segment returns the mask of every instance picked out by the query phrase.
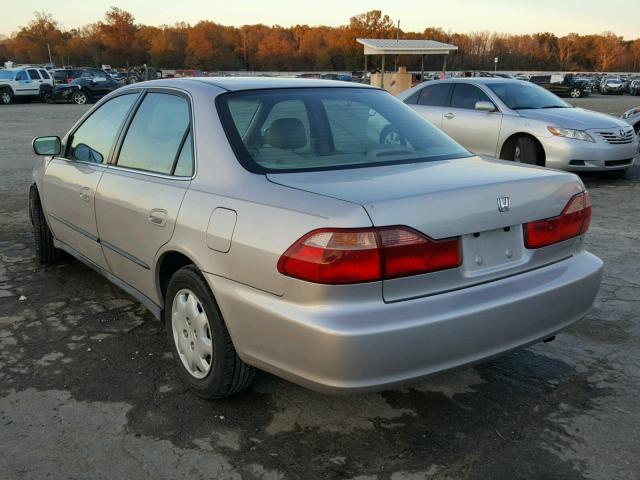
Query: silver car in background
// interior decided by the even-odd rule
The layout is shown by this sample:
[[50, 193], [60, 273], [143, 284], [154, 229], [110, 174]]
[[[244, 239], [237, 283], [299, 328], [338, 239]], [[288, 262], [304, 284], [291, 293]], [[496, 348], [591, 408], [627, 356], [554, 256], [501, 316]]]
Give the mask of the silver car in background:
[[[590, 199], [580, 179], [573, 174], [474, 156], [387, 92], [366, 86], [321, 80], [224, 78], [149, 81], [121, 88], [98, 103], [63, 137], [35, 138], [33, 148], [42, 158], [34, 169], [29, 201], [39, 262], [57, 262], [61, 249], [72, 254], [138, 299], [163, 322], [181, 378], [200, 396], [219, 399], [248, 387], [256, 367], [325, 393], [379, 390], [448, 369], [483, 360], [550, 337], [589, 313], [600, 284], [602, 262], [583, 248], [591, 214]], [[388, 144], [389, 132], [395, 132], [397, 142]]]
[[471, 78], [426, 82], [402, 93], [397, 96], [428, 120], [471, 151], [477, 154], [569, 171], [593, 171], [626, 170], [632, 166], [638, 153], [638, 137], [629, 124], [618, 118], [572, 106], [547, 90], [528, 82], [498, 78]]

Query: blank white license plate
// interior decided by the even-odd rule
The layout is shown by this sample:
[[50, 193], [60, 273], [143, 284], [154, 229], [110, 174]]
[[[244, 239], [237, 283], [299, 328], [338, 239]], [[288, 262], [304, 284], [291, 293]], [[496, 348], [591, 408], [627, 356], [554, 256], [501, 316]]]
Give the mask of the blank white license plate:
[[523, 253], [523, 239], [521, 225], [514, 226], [465, 235], [462, 238], [464, 266], [468, 274], [488, 273], [493, 270], [499, 270], [521, 261]]

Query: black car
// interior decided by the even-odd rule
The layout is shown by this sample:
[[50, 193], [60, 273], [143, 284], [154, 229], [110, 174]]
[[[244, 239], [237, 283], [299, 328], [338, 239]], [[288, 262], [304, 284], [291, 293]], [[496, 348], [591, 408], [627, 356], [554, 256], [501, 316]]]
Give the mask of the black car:
[[[100, 69], [90, 68], [68, 70], [67, 83], [60, 83], [54, 86], [54, 101], [70, 101], [77, 104], [84, 104], [94, 102], [115, 90], [122, 85], [105, 71]], [[57, 74], [62, 78], [65, 73]]]
[[589, 82], [584, 79], [575, 79], [572, 74], [566, 74], [564, 75], [535, 75], [531, 77], [529, 81], [538, 85], [546, 89], [559, 96], [569, 96], [573, 98], [577, 98], [591, 94], [591, 88]]

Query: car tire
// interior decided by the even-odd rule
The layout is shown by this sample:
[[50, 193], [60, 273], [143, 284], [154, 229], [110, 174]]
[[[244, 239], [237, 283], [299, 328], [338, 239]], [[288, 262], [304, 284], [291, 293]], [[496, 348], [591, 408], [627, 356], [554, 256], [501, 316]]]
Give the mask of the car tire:
[[12, 91], [8, 88], [2, 88], [4, 89], [0, 89], [0, 103], [4, 105], [9, 105], [13, 103], [14, 97]]
[[88, 103], [89, 103], [89, 98], [86, 92], [82, 90], [77, 90], [79, 91], [74, 92], [71, 97], [72, 102], [77, 105], [84, 105]]
[[33, 185], [30, 190], [30, 216], [33, 227], [36, 258], [37, 262], [42, 265], [48, 265], [57, 263], [61, 258], [61, 251], [54, 246], [53, 237], [45, 218], [37, 188]]
[[164, 320], [167, 337], [174, 358], [178, 366], [179, 377], [199, 396], [210, 399], [224, 398], [240, 392], [250, 385], [255, 375], [255, 369], [241, 360], [235, 349], [219, 308], [207, 283], [198, 269], [192, 265], [180, 268], [170, 279], [165, 296]]
[[43, 103], [50, 103], [53, 97], [53, 89], [51, 86], [47, 85], [43, 85], [40, 89], [40, 101]]
[[574, 88], [570, 90], [570, 97], [573, 98], [579, 98], [582, 96], [582, 92], [581, 90], [577, 88]]
[[508, 158], [515, 162], [533, 165], [538, 165], [538, 150], [535, 141], [531, 138], [523, 136], [517, 138], [513, 145], [511, 154]]

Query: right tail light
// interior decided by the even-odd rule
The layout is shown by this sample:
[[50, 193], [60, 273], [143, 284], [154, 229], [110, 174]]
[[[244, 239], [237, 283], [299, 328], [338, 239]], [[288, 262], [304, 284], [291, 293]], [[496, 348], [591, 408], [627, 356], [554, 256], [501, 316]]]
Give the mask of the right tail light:
[[591, 205], [588, 193], [586, 191], [572, 197], [567, 204], [559, 216], [527, 223], [523, 225], [524, 232], [525, 246], [531, 249], [539, 248], [560, 242], [580, 235], [584, 233], [588, 230], [591, 218]]

